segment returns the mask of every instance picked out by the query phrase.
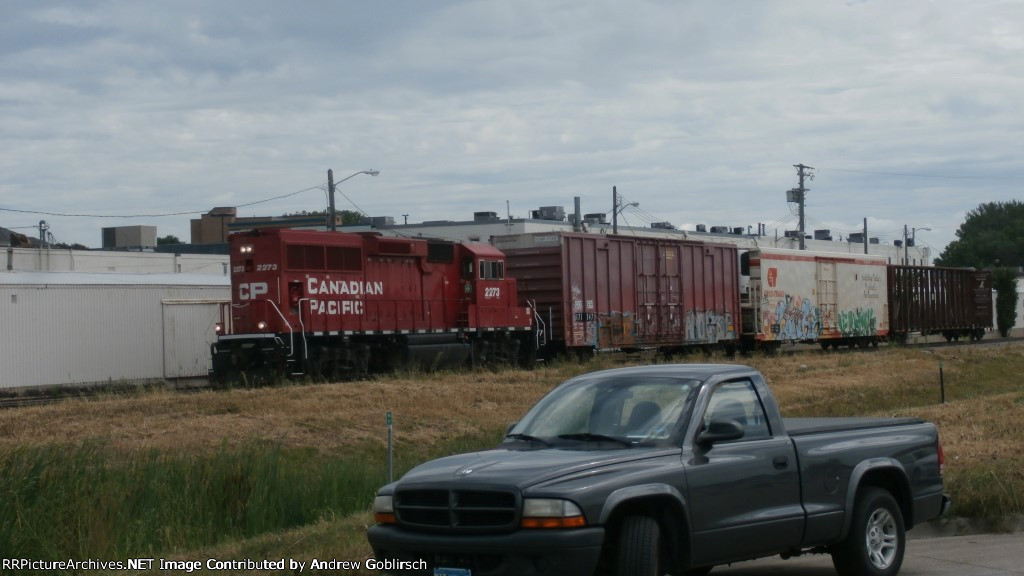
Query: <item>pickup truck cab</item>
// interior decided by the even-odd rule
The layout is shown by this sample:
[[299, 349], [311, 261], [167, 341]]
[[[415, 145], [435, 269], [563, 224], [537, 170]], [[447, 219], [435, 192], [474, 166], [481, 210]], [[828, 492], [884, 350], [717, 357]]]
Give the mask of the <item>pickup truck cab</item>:
[[762, 375], [741, 365], [687, 364], [622, 368], [591, 373], [568, 380], [549, 392], [513, 426], [497, 449], [446, 457], [423, 464], [380, 490], [374, 502], [376, 523], [367, 533], [376, 558], [394, 560], [390, 566], [416, 568], [407, 573], [451, 576], [610, 575], [647, 576], [705, 574], [717, 565], [778, 554], [788, 557], [809, 551], [830, 553], [839, 575], [897, 575], [904, 556], [906, 530], [947, 510], [950, 501], [943, 493], [941, 448], [935, 426], [918, 419], [817, 418], [784, 420]]

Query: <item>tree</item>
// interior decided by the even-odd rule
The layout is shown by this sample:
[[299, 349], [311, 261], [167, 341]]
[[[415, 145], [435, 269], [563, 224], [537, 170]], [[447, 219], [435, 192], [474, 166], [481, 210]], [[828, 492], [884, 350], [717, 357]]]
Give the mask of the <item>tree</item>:
[[1015, 270], [1009, 268], [1001, 267], [993, 270], [993, 287], [997, 293], [995, 305], [996, 309], [996, 326], [1001, 336], [1006, 337], [1015, 324], [1016, 318], [1018, 280]]
[[1024, 266], [1024, 203], [1015, 200], [1007, 202], [996, 202], [983, 204], [968, 213], [964, 222], [956, 232], [957, 239], [950, 243], [935, 261], [936, 266], [968, 267], [985, 268], [999, 265], [1013, 267]]
[[167, 235], [162, 237], [157, 238], [157, 245], [182, 244], [181, 240], [177, 237], [173, 235]]

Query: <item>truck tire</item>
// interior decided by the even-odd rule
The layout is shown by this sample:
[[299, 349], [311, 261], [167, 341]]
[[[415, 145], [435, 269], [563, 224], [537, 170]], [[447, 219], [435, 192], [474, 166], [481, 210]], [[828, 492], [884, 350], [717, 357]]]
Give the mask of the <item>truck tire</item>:
[[647, 516], [628, 516], [622, 521], [617, 553], [618, 559], [614, 576], [661, 576], [665, 573], [661, 566], [661, 541], [660, 528], [656, 520]]
[[858, 492], [850, 530], [845, 540], [833, 548], [832, 556], [834, 566], [839, 576], [894, 576], [899, 572], [906, 548], [906, 539], [901, 509], [893, 496], [885, 489], [870, 487]]

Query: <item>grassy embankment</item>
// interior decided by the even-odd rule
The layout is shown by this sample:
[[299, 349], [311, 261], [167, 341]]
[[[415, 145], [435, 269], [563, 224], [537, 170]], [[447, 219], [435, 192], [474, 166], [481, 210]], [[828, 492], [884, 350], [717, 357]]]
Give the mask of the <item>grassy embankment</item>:
[[[112, 559], [146, 556], [187, 559], [274, 558], [359, 560], [370, 554], [364, 535], [372, 493], [385, 480], [384, 413], [394, 411], [398, 471], [437, 455], [495, 445], [504, 427], [556, 383], [573, 374], [603, 367], [599, 362], [584, 366], [565, 364], [524, 372], [406, 375], [372, 381], [179, 395], [165, 392], [110, 396], [0, 412], [0, 547], [5, 557]], [[1024, 430], [1018, 424], [1024, 416], [1024, 345], [993, 348], [965, 347], [932, 352], [896, 349], [873, 352], [742, 359], [766, 374], [786, 416], [829, 415], [919, 416], [938, 423], [947, 457], [946, 484], [955, 501], [954, 514], [991, 520], [997, 528], [1001, 519], [1024, 512]], [[947, 404], [939, 405], [939, 360], [944, 364]]]

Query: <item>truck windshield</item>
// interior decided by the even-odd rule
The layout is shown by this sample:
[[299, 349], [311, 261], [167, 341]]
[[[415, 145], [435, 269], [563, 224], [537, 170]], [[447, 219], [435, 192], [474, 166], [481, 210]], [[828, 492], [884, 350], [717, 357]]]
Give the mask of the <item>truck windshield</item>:
[[699, 387], [699, 381], [665, 376], [629, 375], [575, 380], [564, 383], [551, 392], [529, 411], [507, 436], [511, 442], [524, 437], [539, 439], [545, 443], [562, 447], [584, 444], [600, 444], [612, 447], [670, 444], [678, 434]]

